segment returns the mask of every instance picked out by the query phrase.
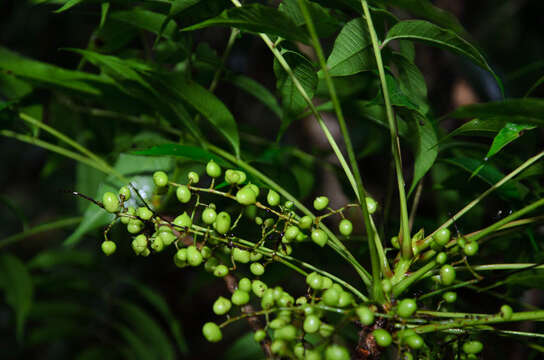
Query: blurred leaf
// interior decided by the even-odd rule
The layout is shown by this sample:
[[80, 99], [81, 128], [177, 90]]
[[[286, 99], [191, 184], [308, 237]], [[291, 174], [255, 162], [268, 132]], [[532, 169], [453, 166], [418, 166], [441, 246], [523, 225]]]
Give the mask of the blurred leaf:
[[64, 266], [68, 265], [73, 266], [90, 266], [94, 264], [96, 254], [94, 252], [72, 249], [50, 249], [52, 250], [43, 251], [39, 253], [27, 263], [28, 269], [32, 270], [36, 269], [47, 270], [59, 266]]
[[283, 13], [272, 7], [254, 3], [242, 6], [241, 8], [233, 8], [225, 10], [218, 16], [200, 23], [182, 29], [182, 31], [192, 31], [212, 26], [223, 26], [239, 28], [240, 30], [255, 33], [265, 33], [269, 35], [275, 35], [293, 41], [299, 41], [305, 43], [309, 43], [309, 38], [305, 30], [300, 28], [288, 17]]
[[80, 317], [88, 317], [92, 315], [92, 309], [88, 308], [88, 307], [76, 302], [53, 300], [55, 301], [36, 301], [33, 305], [29, 315], [33, 320], [42, 320], [47, 322], [50, 317], [58, 318], [63, 317], [71, 319]]
[[245, 91], [259, 100], [266, 106], [276, 115], [281, 118], [282, 114], [282, 110], [275, 97], [270, 91], [258, 82], [249, 77], [242, 75], [232, 75], [227, 77], [227, 81], [228, 81], [239, 88]]
[[53, 318], [42, 325], [33, 327], [29, 332], [27, 344], [31, 346], [50, 344], [58, 341], [69, 342], [71, 338], [80, 337], [90, 337], [89, 330], [86, 326], [81, 326], [80, 319], [72, 318], [63, 318], [61, 319]]
[[2, 204], [10, 210], [21, 223], [23, 231], [26, 231], [28, 228], [28, 220], [20, 206], [19, 206], [6, 196], [0, 195], [0, 204]]
[[262, 349], [259, 345], [253, 338], [253, 332], [249, 332], [244, 335], [238, 338], [224, 353], [222, 358], [225, 360], [252, 360], [263, 359], [265, 358]]
[[533, 84], [525, 94], [525, 96], [523, 97], [527, 97], [542, 84], [544, 83], [544, 76], [542, 76], [535, 82]]
[[114, 359], [118, 359], [119, 355], [112, 346], [105, 346], [103, 347], [90, 347], [83, 350], [76, 356], [74, 360], [95, 360]]
[[[95, 194], [98, 189], [99, 184], [105, 179], [106, 175], [105, 173], [87, 165], [80, 162], [78, 162], [76, 166], [76, 181], [75, 190], [81, 193], [86, 194]], [[85, 210], [89, 205], [88, 201], [84, 199], [78, 199], [78, 208], [80, 212]]]
[[149, 360], [158, 359], [155, 355], [154, 349], [147, 345], [144, 341], [142, 337], [138, 337], [137, 335], [131, 328], [120, 323], [119, 323], [112, 325], [120, 334], [125, 340], [129, 346], [128, 347], [126, 352], [131, 355], [127, 358], [133, 359], [142, 360]]
[[[317, 33], [319, 37], [326, 37], [330, 36], [336, 32], [340, 25], [340, 21], [331, 15], [329, 10], [324, 8], [318, 4], [308, 1], [306, 4]], [[305, 26], [306, 22], [298, 4], [298, 0], [284, 0], [279, 5], [277, 9], [287, 15], [297, 26], [301, 27]]]
[[98, 31], [102, 29], [105, 23], [108, 16], [110, 5], [110, 3], [108, 2], [103, 2], [101, 5], [101, 14], [100, 21], [97, 31], [98, 29]]
[[206, 163], [212, 159], [220, 165], [227, 167], [232, 165], [222, 158], [199, 147], [186, 145], [174, 144], [165, 144], [163, 145], [155, 146], [150, 149], [133, 152], [138, 155], [150, 155], [154, 156], [165, 155], [169, 155], [181, 157], [201, 162]]
[[[0, 73], [0, 95], [3, 97], [0, 104], [0, 111], [11, 105], [16, 103], [15, 99], [16, 100], [24, 97], [31, 93], [33, 89], [31, 85], [24, 81], [12, 75], [8, 74]], [[12, 100], [12, 101], [3, 102], [6, 100]]]
[[[169, 40], [176, 31], [176, 25], [173, 21], [169, 21], [165, 15], [155, 13], [155, 12], [139, 9], [132, 9], [125, 11], [117, 11], [110, 14], [110, 19], [125, 23], [158, 35], [159, 33]], [[166, 22], [163, 28], [161, 34], [161, 27]]]
[[520, 137], [525, 130], [531, 130], [536, 128], [536, 126], [525, 124], [518, 124], [509, 122], [503, 127], [495, 137], [491, 146], [486, 156], [488, 158], [494, 155], [511, 142]]
[[173, 0], [171, 4], [170, 9], [167, 16], [163, 20], [159, 30], [157, 39], [161, 37], [171, 19], [180, 13], [184, 10], [200, 2], [200, 0]]
[[31, 276], [23, 262], [16, 257], [8, 253], [0, 254], [0, 286], [4, 291], [5, 302], [14, 310], [15, 314], [16, 332], [17, 339], [20, 343], [23, 340], [24, 328], [27, 316], [31, 308], [33, 300], [33, 293], [34, 289]]
[[[284, 109], [281, 127], [278, 136], [279, 139], [297, 114], [304, 110], [308, 106], [305, 100], [296, 87], [293, 81], [277, 60], [274, 60], [273, 70], [276, 77], [276, 85], [282, 100], [282, 108]], [[314, 96], [318, 81], [317, 74], [311, 62], [304, 56], [297, 52], [288, 50], [283, 52], [283, 56], [310, 99]]]
[[327, 66], [332, 76], [343, 76], [352, 75], [364, 71], [368, 71], [375, 68], [375, 60], [368, 31], [366, 24], [362, 18], [356, 18], [347, 23], [342, 29], [335, 41], [333, 49], [327, 61]]
[[458, 108], [446, 116], [456, 118], [479, 118], [482, 120], [489, 118], [494, 118], [515, 117], [515, 120], [511, 119], [512, 122], [533, 124], [542, 126], [544, 123], [544, 99], [532, 98], [525, 98], [521, 99], [508, 99], [499, 101], [468, 105]]
[[414, 113], [414, 121], [416, 130], [414, 134], [418, 134], [414, 143], [414, 148], [415, 158], [413, 179], [410, 187], [409, 194], [414, 190], [417, 184], [424, 175], [430, 170], [436, 159], [438, 154], [437, 138], [435, 130], [431, 122], [426, 118], [418, 113]]
[[85, 0], [68, 0], [62, 7], [54, 11], [56, 13], [60, 13], [66, 11], [84, 1]]
[[[383, 106], [372, 101], [359, 100], [351, 102], [346, 105], [346, 112], [352, 117], [359, 119], [367, 119], [379, 125], [389, 129], [389, 124], [386, 117], [384, 105]], [[406, 122], [399, 118], [397, 118], [397, 128], [399, 135], [404, 138], [409, 135], [409, 128]]]
[[296, 165], [293, 165], [289, 168], [298, 184], [299, 190], [299, 198], [303, 199], [310, 195], [312, 191], [315, 184], [315, 177], [312, 171], [305, 167]]
[[493, 71], [479, 50], [470, 43], [459, 36], [450, 30], [442, 28], [429, 22], [421, 20], [406, 20], [398, 23], [391, 28], [387, 34], [384, 44], [397, 39], [407, 39], [422, 42], [445, 49], [464, 56], [468, 58], [477, 65], [491, 73], [502, 91], [503, 88], [502, 83], [498, 77]]

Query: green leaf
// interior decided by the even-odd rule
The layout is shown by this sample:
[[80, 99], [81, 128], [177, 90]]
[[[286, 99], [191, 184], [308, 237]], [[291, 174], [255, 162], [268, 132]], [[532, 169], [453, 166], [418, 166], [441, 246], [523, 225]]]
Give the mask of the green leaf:
[[172, 18], [179, 14], [184, 10], [200, 2], [200, 0], [174, 0], [171, 5], [168, 15], [164, 18], [159, 30], [157, 40], [162, 36], [167, 26]]
[[[346, 104], [346, 112], [352, 117], [360, 119], [360, 118], [367, 119], [385, 128], [389, 129], [389, 124], [385, 112], [385, 108], [381, 104], [377, 104], [372, 101], [357, 100]], [[400, 137], [407, 138], [410, 134], [409, 128], [407, 123], [401, 119], [398, 119], [397, 129]]]
[[215, 128], [215, 129], [227, 139], [233, 148], [238, 157], [240, 150], [238, 129], [234, 117], [226, 106], [214, 95], [209, 91], [197, 83], [186, 79], [184, 75], [177, 76], [172, 74], [158, 74], [154, 77], [173, 95], [189, 104], [206, 118]]
[[224, 353], [222, 357], [225, 360], [252, 360], [265, 359], [262, 348], [259, 345], [253, 338], [253, 332], [249, 332], [244, 335], [238, 338]]
[[22, 343], [26, 318], [31, 308], [33, 300], [33, 293], [34, 289], [31, 276], [23, 262], [16, 257], [8, 253], [0, 254], [0, 286], [4, 291], [5, 302], [15, 311], [16, 332], [17, 340]]
[[[295, 117], [299, 113], [307, 107], [307, 103], [296, 87], [293, 81], [277, 60], [274, 60], [273, 69], [277, 80], [276, 85], [282, 100], [282, 108], [284, 109], [281, 127], [277, 138], [279, 138], [287, 128]], [[311, 62], [300, 53], [293, 51], [283, 51], [283, 56], [310, 99], [313, 99], [318, 82], [317, 74]]]
[[212, 26], [219, 26], [236, 27], [243, 31], [254, 33], [265, 33], [269, 35], [275, 35], [289, 40], [309, 43], [309, 37], [306, 31], [300, 28], [288, 17], [283, 13], [274, 8], [255, 3], [246, 5], [240, 8], [232, 8], [223, 11], [219, 16], [185, 28], [181, 31], [192, 31]]
[[415, 41], [420, 41], [430, 45], [445, 49], [466, 57], [477, 65], [491, 73], [497, 82], [502, 91], [502, 83], [498, 77], [488, 64], [484, 57], [476, 47], [450, 30], [442, 28], [429, 22], [422, 20], [406, 20], [398, 23], [390, 29], [382, 45], [383, 47], [392, 40], [401, 39], [407, 39]]
[[105, 2], [101, 4], [101, 13], [100, 22], [97, 30], [100, 31], [103, 27], [105, 23], [108, 16], [110, 5], [110, 3], [109, 2]]
[[416, 141], [414, 143], [415, 156], [414, 173], [411, 188], [410, 186], [409, 194], [414, 190], [417, 184], [426, 173], [430, 170], [436, 159], [438, 154], [437, 137], [435, 130], [431, 122], [426, 118], [418, 113], [413, 113], [415, 126]]
[[[319, 37], [328, 37], [336, 32], [340, 25], [340, 21], [331, 15], [329, 10], [324, 8], [318, 4], [308, 1], [306, 5], [309, 11], [312, 20], [315, 26], [316, 31]], [[306, 22], [298, 4], [298, 0], [283, 0], [277, 9], [282, 12], [292, 19], [295, 24], [300, 27], [305, 26]]]
[[486, 156], [488, 158], [494, 155], [511, 142], [520, 137], [525, 130], [531, 130], [537, 127], [533, 125], [512, 123], [508, 122], [499, 132], [495, 137], [491, 146]]
[[54, 11], [56, 13], [60, 13], [66, 11], [84, 1], [85, 0], [68, 0], [62, 7]]
[[120, 323], [116, 323], [111, 326], [116, 329], [124, 340], [126, 341], [129, 348], [127, 349], [128, 354], [131, 354], [126, 358], [141, 360], [149, 360], [158, 359], [155, 354], [154, 349], [148, 346], [144, 341], [145, 336], [139, 337], [131, 328]]
[[364, 71], [368, 71], [375, 68], [375, 60], [368, 31], [366, 24], [362, 18], [357, 18], [347, 23], [342, 29], [335, 41], [333, 49], [327, 61], [327, 66], [332, 76], [343, 76], [352, 75]]
[[502, 117], [515, 117], [515, 121], [511, 119], [512, 122], [533, 124], [542, 126], [544, 123], [544, 99], [532, 98], [524, 98], [522, 99], [508, 99], [500, 101], [468, 105], [458, 108], [446, 116], [456, 118], [478, 118], [482, 119]]
[[52, 268], [59, 266], [69, 266], [86, 267], [94, 264], [95, 254], [94, 252], [72, 249], [53, 249], [41, 252], [29, 261], [27, 265], [30, 270], [38, 269], [45, 270], [49, 270]]
[[[114, 12], [110, 14], [110, 19], [125, 23], [154, 34], [160, 34], [166, 38], [171, 39], [176, 30], [176, 24], [165, 16], [151, 11], [139, 9], [130, 9], [132, 10]], [[161, 27], [164, 26], [164, 27], [161, 34]]]
[[424, 77], [416, 65], [406, 57], [400, 54], [394, 53], [392, 58], [392, 62], [395, 66], [397, 70], [398, 76], [397, 78], [400, 89], [410, 100], [412, 102], [418, 105], [422, 113], [426, 113], [429, 107], [427, 103], [427, 89]]
[[[495, 167], [489, 163], [477, 159], [465, 157], [459, 157], [443, 160], [446, 162], [456, 166], [472, 174], [477, 170], [479, 170], [476, 176], [488, 184], [493, 185], [503, 178], [505, 175]], [[522, 200], [527, 195], [529, 191], [527, 187], [520, 183], [514, 180], [510, 180], [495, 191], [499, 194], [499, 195], [507, 200], [513, 200], [511, 199]]]
[[494, 134], [501, 130], [508, 121], [508, 118], [499, 117], [495, 118], [489, 118], [484, 120], [477, 118], [467, 122], [462, 125], [447, 135], [442, 141], [443, 141], [447, 138], [460, 135], [480, 135], [489, 136], [489, 134]]
[[167, 155], [176, 156], [197, 161], [199, 162], [206, 163], [212, 159], [220, 165], [226, 167], [233, 166], [222, 158], [199, 147], [186, 145], [174, 144], [162, 144], [164, 145], [155, 146], [146, 150], [135, 151], [134, 154], [140, 155], [163, 156]]
[[241, 89], [245, 91], [249, 94], [253, 96], [260, 101], [276, 115], [280, 118], [282, 117], [282, 110], [277, 100], [273, 94], [265, 87], [258, 82], [249, 77], [242, 75], [232, 75], [228, 76], [226, 80]]

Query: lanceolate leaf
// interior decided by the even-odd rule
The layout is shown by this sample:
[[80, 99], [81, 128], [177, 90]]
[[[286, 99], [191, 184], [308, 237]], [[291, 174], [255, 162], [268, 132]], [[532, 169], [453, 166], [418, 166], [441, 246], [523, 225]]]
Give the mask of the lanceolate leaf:
[[[328, 10], [313, 2], [307, 2], [307, 6], [314, 24], [317, 32], [320, 37], [327, 37], [336, 32], [340, 25], [339, 20], [332, 16]], [[292, 19], [295, 24], [300, 27], [305, 26], [306, 23], [303, 15], [301, 11], [297, 0], [284, 0], [279, 5], [278, 9]]]
[[282, 110], [275, 97], [270, 91], [258, 82], [249, 77], [242, 75], [231, 75], [233, 76], [228, 76], [226, 80], [232, 83], [232, 84], [245, 91], [259, 100], [272, 111], [276, 115], [281, 118], [282, 114]]
[[520, 137], [523, 131], [527, 130], [531, 130], [537, 128], [533, 125], [512, 123], [508, 122], [499, 132], [495, 137], [491, 146], [486, 156], [488, 158], [494, 155], [511, 142]]
[[532, 98], [525, 98], [521, 99], [507, 99], [502, 101], [498, 101], [478, 104], [473, 104], [460, 107], [453, 112], [447, 115], [448, 117], [459, 118], [478, 118], [483, 119], [501, 117], [516, 117], [515, 122], [522, 122], [521, 119], [527, 119], [523, 122], [539, 125], [544, 125], [544, 99]]
[[417, 184], [426, 173], [430, 170], [436, 159], [438, 153], [437, 138], [435, 130], [432, 124], [428, 119], [416, 112], [413, 112], [414, 116], [416, 140], [414, 144], [415, 159], [413, 179], [409, 192], [410, 193], [414, 190]]
[[419, 41], [448, 50], [468, 58], [477, 65], [491, 73], [494, 77], [502, 91], [502, 84], [500, 80], [488, 64], [484, 57], [476, 47], [450, 30], [442, 28], [429, 22], [421, 20], [406, 20], [398, 23], [390, 29], [383, 44], [384, 45], [393, 40], [400, 39], [409, 39], [415, 41]]
[[398, 80], [399, 86], [403, 93], [406, 94], [413, 103], [417, 104], [423, 113], [426, 113], [428, 109], [427, 98], [427, 89], [424, 77], [417, 66], [411, 61], [403, 55], [399, 54], [393, 54], [392, 60], [394, 65], [395, 65], [398, 73]]
[[155, 146], [147, 150], [135, 151], [134, 153], [138, 155], [165, 156], [176, 156], [206, 163], [211, 160], [213, 160], [222, 166], [231, 166], [231, 164], [227, 162], [222, 158], [199, 147], [186, 145], [174, 144], [162, 144], [164, 145]]
[[66, 11], [84, 1], [86, 0], [68, 0], [62, 7], [54, 11], [56, 13], [60, 13]]
[[290, 40], [308, 43], [309, 39], [306, 31], [296, 26], [294, 22], [283, 13], [274, 8], [257, 4], [249, 4], [239, 8], [233, 8], [223, 11], [219, 16], [191, 26], [184, 28], [183, 31], [191, 31], [213, 26], [222, 26], [235, 27], [241, 30], [256, 33], [265, 33], [271, 35], [275, 35]]
[[[476, 118], [467, 122], [448, 134], [447, 138], [454, 136], [463, 135], [476, 135], [489, 136], [500, 131], [508, 121], [508, 118], [504, 117], [497, 117], [495, 118], [489, 118], [484, 120]], [[446, 139], [444, 138], [442, 141]]]
[[191, 6], [196, 4], [202, 0], [174, 0], [171, 5], [168, 15], [164, 18], [160, 27], [158, 35], [159, 35], [157, 39], [161, 37], [164, 33], [165, 29], [172, 18]]
[[357, 18], [347, 23], [342, 29], [335, 41], [333, 49], [331, 54], [327, 60], [327, 65], [332, 76], [343, 76], [352, 75], [364, 71], [375, 69], [375, 62], [370, 40], [366, 24], [362, 18]]
[[150, 32], [158, 35], [161, 31], [161, 27], [165, 22], [164, 28], [160, 34], [166, 38], [171, 38], [176, 29], [176, 24], [164, 15], [145, 10], [135, 9], [126, 11], [119, 11], [111, 13], [109, 17], [113, 20], [119, 21]]

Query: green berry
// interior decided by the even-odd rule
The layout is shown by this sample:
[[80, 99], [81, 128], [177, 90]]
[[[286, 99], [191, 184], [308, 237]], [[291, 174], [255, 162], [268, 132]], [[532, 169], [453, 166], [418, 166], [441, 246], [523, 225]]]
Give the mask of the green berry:
[[294, 340], [296, 337], [296, 328], [292, 325], [288, 325], [284, 326], [274, 331], [274, 335], [275, 339], [277, 339], [289, 341]]
[[469, 241], [471, 242], [466, 243], [463, 249], [464, 253], [468, 256], [472, 256], [476, 254], [478, 251], [479, 247], [478, 242], [474, 241]]
[[164, 246], [164, 244], [161, 238], [159, 237], [154, 237], [156, 238], [152, 238], [151, 248], [156, 252], [159, 252], [163, 250]]
[[192, 221], [190, 217], [187, 213], [188, 212], [184, 212], [184, 213], [178, 216], [174, 219], [173, 224], [178, 227], [187, 228], [191, 227], [192, 223]]
[[347, 236], [351, 235], [351, 234], [353, 230], [353, 226], [351, 221], [347, 219], [343, 219], [339, 224], [339, 231], [342, 235]]
[[265, 227], [272, 227], [270, 226], [274, 225], [275, 221], [273, 218], [268, 218], [266, 219], [265, 219], [263, 223]]
[[248, 278], [243, 278], [239, 280], [238, 285], [238, 289], [242, 290], [246, 292], [250, 292], [251, 290], [251, 286], [252, 284], [250, 279]]
[[334, 344], [328, 346], [325, 351], [325, 359], [328, 360], [350, 360], [350, 355], [348, 350], [344, 347], [339, 345]]
[[311, 272], [306, 278], [306, 283], [313, 289], [320, 290], [323, 284], [323, 277], [317, 273], [315, 272]]
[[299, 227], [302, 229], [308, 229], [312, 226], [313, 222], [312, 218], [311, 217], [306, 215], [299, 219]]
[[264, 274], [265, 270], [265, 267], [260, 263], [255, 262], [250, 265], [250, 270], [252, 274], [256, 276], [260, 276]]
[[260, 192], [260, 190], [258, 186], [254, 184], [250, 183], [249, 184], [245, 185], [249, 188], [254, 192], [257, 197], [259, 196]]
[[265, 330], [261, 329], [258, 329], [254, 334], [254, 339], [256, 342], [260, 342], [264, 340], [266, 338], [266, 334]]
[[401, 357], [400, 360], [414, 360], [414, 359], [413, 355], [409, 352], [404, 352]]
[[218, 214], [214, 223], [214, 228], [219, 234], [223, 234], [227, 233], [230, 229], [231, 223], [231, 218], [229, 214], [223, 211]]
[[196, 246], [192, 245], [188, 247], [187, 248], [187, 261], [190, 265], [195, 267], [200, 265], [203, 261], [203, 257], [201, 253], [197, 248]]
[[377, 202], [372, 198], [368, 196], [367, 195], [366, 200], [367, 207], [369, 214], [373, 214], [377, 209]]
[[141, 254], [147, 247], [147, 238], [144, 234], [140, 234], [133, 239], [132, 244], [132, 248], [137, 255]]
[[201, 253], [203, 258], [205, 259], [209, 259], [213, 254], [211, 249], [207, 246], [203, 246], [200, 250]]
[[253, 280], [251, 286], [251, 288], [253, 292], [256, 296], [260, 298], [263, 297], [264, 292], [268, 289], [267, 285], [263, 282], [259, 280]]
[[240, 306], [240, 305], [244, 305], [249, 302], [250, 298], [250, 296], [248, 292], [238, 289], [239, 290], [235, 290], [231, 297], [231, 300], [233, 304]]
[[321, 247], [323, 247], [326, 245], [327, 241], [328, 238], [326, 233], [322, 230], [320, 229], [316, 229], [312, 231], [311, 236], [312, 241]]
[[391, 238], [391, 243], [394, 248], [399, 249], [400, 249], [400, 245], [398, 237], [399, 236], [395, 236]]
[[321, 353], [316, 350], [314, 350], [306, 349], [305, 353], [305, 357], [304, 360], [322, 360], [322, 358]]
[[222, 335], [221, 330], [218, 325], [212, 322], [208, 322], [202, 327], [202, 332], [204, 336], [209, 342], [214, 342], [212, 343], [218, 342], [222, 340]]
[[112, 192], [107, 192], [103, 194], [102, 202], [105, 209], [107, 211], [111, 213], [115, 213], [119, 211], [119, 200], [117, 196], [117, 195]]
[[331, 279], [327, 277], [323, 277], [323, 283], [321, 289], [326, 289], [330, 288], [333, 284], [333, 283]]
[[242, 183], [239, 181], [241, 180], [240, 176], [236, 170], [229, 169], [225, 171], [225, 181], [229, 184], [238, 184]]
[[341, 291], [340, 294], [338, 301], [338, 307], [346, 307], [351, 306], [354, 301], [352, 294], [346, 291]]
[[116, 246], [115, 242], [108, 240], [102, 242], [101, 247], [102, 252], [107, 256], [111, 255], [112, 254], [116, 251]]
[[207, 207], [202, 213], [201, 217], [203, 222], [208, 225], [213, 224], [213, 223], [216, 219], [217, 214], [215, 210], [209, 207]]
[[143, 220], [149, 220], [153, 216], [153, 212], [146, 207], [139, 207], [137, 210], [137, 216]]
[[222, 171], [220, 166], [212, 160], [211, 160], [207, 163], [206, 167], [206, 171], [207, 175], [213, 178], [217, 178], [222, 175], [221, 174]]
[[127, 231], [132, 234], [136, 234], [140, 232], [143, 228], [144, 225], [143, 222], [138, 219], [135, 219], [131, 218], [128, 223], [127, 226]]
[[232, 257], [234, 261], [242, 263], [248, 263], [250, 260], [250, 252], [246, 250], [238, 248], [234, 248], [232, 251]]
[[257, 225], [261, 226], [263, 223], [263, 219], [261, 217], [257, 216], [256, 216], [254, 220]]
[[213, 307], [213, 312], [217, 315], [223, 315], [229, 312], [231, 308], [232, 304], [231, 304], [230, 300], [227, 299], [221, 296], [214, 302]]
[[183, 262], [187, 261], [187, 248], [181, 248], [176, 252], [175, 256], [178, 260]]
[[325, 209], [328, 205], [329, 203], [329, 199], [325, 196], [320, 196], [314, 199], [313, 205], [316, 210], [321, 210]]
[[186, 185], [182, 185], [176, 188], [176, 195], [178, 199], [181, 203], [187, 203], [190, 201], [191, 197], [191, 192], [187, 186]]
[[187, 176], [188, 176], [188, 179], [191, 184], [195, 184], [199, 182], [199, 174], [193, 171], [190, 171]]
[[463, 347], [463, 351], [467, 354], [475, 354], [480, 353], [483, 349], [483, 344], [479, 341], [474, 341], [476, 340], [472, 341], [469, 341], [464, 343], [462, 349]]
[[390, 293], [392, 290], [392, 284], [390, 280], [386, 278], [382, 280], [382, 287], [385, 293]]
[[289, 200], [284, 203], [284, 207], [287, 209], [290, 209], [294, 207], [294, 202]]
[[331, 325], [326, 323], [322, 322], [319, 330], [319, 334], [323, 337], [329, 337], [333, 334], [334, 330], [334, 326]]
[[289, 240], [293, 240], [296, 238], [300, 231], [298, 227], [293, 225], [290, 225], [286, 230], [284, 234], [284, 237]]
[[270, 349], [273, 354], [276, 354], [281, 355], [286, 353], [287, 349], [287, 342], [281, 339], [277, 339], [272, 342], [270, 346]]
[[133, 207], [128, 207], [125, 213], [124, 214], [130, 216], [122, 216], [121, 218], [121, 222], [126, 225], [127, 225], [132, 218], [131, 216], [134, 216], [136, 213], [136, 209]]
[[254, 262], [259, 260], [262, 259], [263, 255], [260, 253], [255, 252], [251, 252], [250, 255], [250, 261]]
[[513, 311], [512, 307], [506, 304], [505, 304], [501, 306], [500, 311], [501, 315], [504, 319], [509, 320], [511, 319], [513, 314]]
[[274, 190], [270, 189], [267, 195], [267, 203], [271, 206], [275, 206], [279, 205], [281, 198], [280, 200], [280, 195], [276, 192]]
[[214, 276], [219, 277], [223, 277], [227, 275], [228, 275], [229, 271], [228, 267], [222, 264], [218, 265], [217, 265], [213, 271]]
[[445, 292], [442, 296], [445, 302], [446, 301], [448, 303], [453, 303], [455, 302], [457, 298], [457, 294], [456, 293], [452, 291], [447, 291], [449, 292]]
[[264, 309], [268, 309], [274, 306], [274, 301], [275, 303], [274, 296], [274, 290], [272, 289], [267, 289], [262, 293], [261, 306]]
[[415, 312], [417, 309], [417, 305], [415, 300], [410, 298], [408, 298], [400, 301], [398, 305], [397, 312], [400, 317], [407, 318], [411, 317]]
[[451, 234], [450, 230], [446, 228], [443, 228], [439, 230], [433, 235], [433, 240], [435, 241], [437, 245], [442, 246], [446, 245], [450, 240]]
[[382, 347], [388, 347], [392, 342], [392, 338], [390, 334], [387, 330], [383, 329], [377, 329], [373, 331], [373, 335], [375, 339], [377, 344]]
[[[213, 273], [216, 268], [219, 264], [219, 260], [215, 257], [211, 257], [205, 262], [204, 267], [205, 271], [211, 273]], [[228, 273], [228, 268], [227, 271]]]
[[163, 187], [167, 185], [168, 183], [168, 176], [165, 172], [161, 171], [156, 171], [153, 175], [153, 180], [156, 186], [159, 187]]
[[325, 304], [329, 306], [336, 307], [338, 303], [341, 293], [341, 291], [338, 291], [336, 288], [332, 287], [323, 292], [322, 299]]
[[441, 265], [445, 264], [445, 263], [447, 260], [447, 254], [445, 252], [441, 252], [437, 254], [436, 258], [436, 262]]
[[442, 284], [447, 286], [452, 284], [454, 281], [456, 276], [455, 269], [450, 265], [444, 265], [440, 270], [440, 277]]
[[305, 241], [308, 237], [307, 235], [302, 232], [300, 232], [296, 235], [298, 236], [294, 239], [298, 242], [302, 242]]
[[295, 355], [296, 359], [304, 359], [305, 348], [303, 344], [301, 342], [297, 342], [293, 348], [293, 354]]
[[124, 201], [129, 200], [131, 196], [131, 192], [129, 188], [126, 186], [124, 186], [120, 188], [118, 193], [120, 197], [123, 196]]
[[374, 313], [369, 307], [365, 306], [360, 306], [356, 309], [356, 313], [361, 323], [366, 326], [370, 325], [375, 322], [374, 321]]
[[252, 188], [247, 185], [237, 191], [236, 198], [236, 199], [240, 204], [245, 205], [251, 205], [256, 203], [256, 199], [257, 195]]
[[416, 334], [407, 337], [404, 339], [404, 343], [409, 347], [414, 350], [419, 349], [424, 346], [424, 342], [421, 336], [420, 336]]
[[314, 333], [318, 331], [321, 324], [321, 320], [315, 315], [307, 315], [305, 319], [303, 324], [303, 328], [306, 333]]

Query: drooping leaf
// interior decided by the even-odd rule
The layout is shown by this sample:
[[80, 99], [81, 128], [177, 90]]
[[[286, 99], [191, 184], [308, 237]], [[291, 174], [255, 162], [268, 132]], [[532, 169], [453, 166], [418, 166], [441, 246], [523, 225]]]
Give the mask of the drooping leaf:
[[391, 28], [387, 34], [386, 38], [383, 43], [384, 47], [389, 41], [400, 39], [407, 39], [415, 41], [419, 41], [448, 50], [468, 58], [477, 65], [491, 73], [497, 82], [502, 92], [502, 83], [498, 77], [491, 68], [479, 50], [475, 46], [452, 31], [438, 26], [427, 21], [421, 20], [406, 20], [398, 23]]
[[275, 97], [270, 91], [258, 82], [249, 77], [242, 75], [233, 75], [227, 77], [227, 81], [231, 83], [241, 89], [245, 91], [259, 100], [277, 116], [281, 118], [282, 114], [282, 110]]
[[223, 355], [223, 360], [260, 360], [265, 358], [262, 349], [257, 342], [253, 339], [253, 332], [248, 332], [248, 333], [240, 337], [227, 349]]
[[24, 263], [16, 257], [8, 253], [0, 254], [0, 288], [3, 289], [5, 301], [15, 312], [16, 334], [18, 342], [21, 342], [23, 338], [25, 322], [32, 305], [34, 288], [31, 276]]
[[307, 43], [309, 38], [306, 31], [300, 28], [288, 17], [283, 13], [274, 8], [255, 3], [242, 6], [241, 8], [232, 8], [223, 11], [219, 16], [185, 28], [181, 31], [192, 31], [212, 26], [221, 26], [236, 27], [243, 31], [254, 33], [264, 33], [281, 37], [285, 39]]
[[[522, 99], [508, 99], [504, 100], [463, 106], [458, 108], [446, 116], [456, 118], [478, 118], [482, 119], [502, 117], [510, 117], [512, 122], [533, 124], [542, 126], [544, 123], [544, 99], [534, 98], [524, 98]], [[511, 119], [515, 116], [515, 120]]]
[[414, 142], [414, 152], [415, 158], [413, 179], [410, 187], [409, 194], [414, 190], [417, 184], [429, 170], [430, 170], [436, 159], [438, 154], [437, 137], [435, 130], [431, 122], [427, 118], [416, 112], [413, 113], [415, 126], [415, 132], [416, 138]]
[[56, 13], [60, 13], [66, 11], [84, 1], [86, 0], [68, 0], [62, 7], [54, 11]]
[[327, 66], [332, 76], [344, 76], [356, 74], [363, 71], [368, 71], [375, 68], [375, 60], [368, 31], [366, 24], [362, 18], [356, 18], [347, 23], [342, 29], [335, 41], [333, 49], [327, 60]]
[[[121, 11], [117, 11], [110, 14], [110, 19], [128, 24], [143, 30], [145, 30], [155, 34], [160, 34], [169, 40], [176, 30], [176, 26], [174, 22], [167, 19], [167, 16], [146, 10], [138, 9], [130, 9], [132, 10]], [[165, 26], [164, 27], [161, 34], [161, 26]]]
[[489, 118], [484, 120], [476, 118], [465, 123], [450, 133], [449, 133], [447, 137], [462, 135], [481, 135], [488, 136], [497, 132], [501, 130], [508, 121], [508, 118], [500, 117], [495, 118]]
[[[346, 104], [346, 112], [352, 117], [359, 119], [367, 119], [379, 125], [389, 129], [389, 124], [387, 120], [385, 110], [383, 106], [372, 101], [357, 100]], [[408, 124], [397, 116], [397, 128], [399, 135], [404, 138], [410, 134]]]
[[220, 157], [199, 147], [186, 145], [174, 144], [165, 144], [163, 145], [155, 146], [146, 150], [135, 151], [134, 154], [140, 155], [161, 156], [176, 156], [206, 163], [212, 159], [220, 165], [225, 167], [232, 166], [231, 164]]
[[[311, 2], [306, 2], [306, 4], [317, 33], [319, 37], [327, 37], [336, 32], [340, 25], [340, 21], [331, 15], [329, 11], [318, 4]], [[278, 9], [292, 19], [295, 24], [300, 27], [305, 26], [306, 22], [300, 8], [297, 0], [284, 0], [279, 5]]]
[[121, 335], [128, 345], [126, 351], [130, 359], [145, 360], [153, 360], [158, 358], [152, 348], [144, 341], [145, 337], [143, 336], [138, 336], [135, 331], [132, 330], [131, 327], [120, 323], [116, 323], [111, 326]]
[[428, 109], [427, 98], [427, 89], [424, 77], [417, 66], [405, 56], [398, 54], [393, 54], [392, 61], [396, 68], [398, 73], [398, 80], [399, 86], [403, 93], [409, 97], [410, 101], [418, 105], [422, 113], [426, 113]]
[[72, 249], [53, 249], [41, 252], [29, 261], [27, 265], [30, 270], [38, 269], [47, 270], [54, 267], [71, 265], [81, 267], [91, 266], [94, 262], [95, 254], [91, 252], [87, 251]]
[[496, 154], [503, 148], [510, 143], [521, 136], [523, 132], [527, 130], [531, 130], [537, 127], [533, 125], [512, 123], [508, 122], [499, 132], [495, 137], [491, 146], [486, 156], [488, 158]]

